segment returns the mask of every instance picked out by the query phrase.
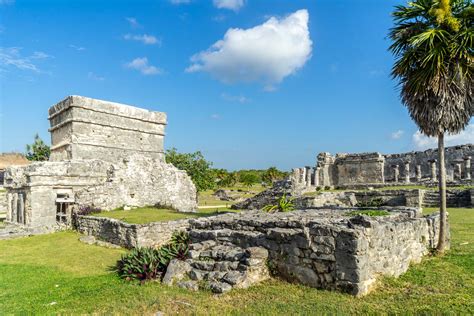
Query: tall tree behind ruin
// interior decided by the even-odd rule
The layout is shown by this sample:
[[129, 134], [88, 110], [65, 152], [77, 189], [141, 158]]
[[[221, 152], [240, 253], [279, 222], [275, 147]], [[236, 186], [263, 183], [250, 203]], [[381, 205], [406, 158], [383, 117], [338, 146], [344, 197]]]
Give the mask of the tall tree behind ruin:
[[446, 175], [444, 153], [444, 133], [456, 134], [463, 130], [468, 124], [473, 114], [473, 35], [474, 7], [469, 0], [416, 0], [404, 6], [397, 6], [393, 14], [395, 25], [391, 30], [390, 37], [393, 42], [390, 48], [396, 59], [392, 72], [392, 76], [399, 80], [402, 101], [407, 108], [411, 117], [426, 136], [438, 137], [439, 173], [440, 213], [440, 232], [437, 250], [441, 253], [445, 250], [447, 234], [446, 197]]

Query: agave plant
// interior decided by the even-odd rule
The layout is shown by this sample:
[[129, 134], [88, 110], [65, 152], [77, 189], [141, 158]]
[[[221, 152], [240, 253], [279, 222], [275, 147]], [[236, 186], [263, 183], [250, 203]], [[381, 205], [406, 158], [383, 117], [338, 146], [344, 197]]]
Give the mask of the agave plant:
[[271, 213], [278, 212], [288, 212], [294, 210], [294, 208], [293, 199], [289, 198], [286, 197], [286, 193], [278, 200], [277, 204], [269, 204], [262, 208], [263, 211]]

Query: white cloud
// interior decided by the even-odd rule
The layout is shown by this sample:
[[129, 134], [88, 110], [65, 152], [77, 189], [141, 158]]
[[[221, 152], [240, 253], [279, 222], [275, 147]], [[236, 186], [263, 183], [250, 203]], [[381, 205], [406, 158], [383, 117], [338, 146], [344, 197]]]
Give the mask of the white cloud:
[[312, 45], [308, 28], [308, 22], [309, 16], [307, 10], [299, 10], [282, 19], [273, 17], [261, 25], [248, 29], [229, 29], [222, 40], [218, 41], [207, 50], [194, 55], [191, 59], [192, 64], [185, 70], [189, 72], [207, 72], [219, 80], [226, 83], [245, 82], [261, 82], [269, 89], [274, 89], [273, 85], [279, 83], [286, 77], [294, 73], [299, 69], [303, 67], [307, 60], [311, 57]]
[[160, 45], [161, 43], [161, 41], [155, 37], [156, 36], [146, 34], [140, 35], [125, 34], [124, 37], [125, 40], [129, 40], [140, 41], [145, 44], [148, 45], [152, 45], [156, 44]]
[[138, 22], [136, 18], [132, 17], [127, 17], [125, 18], [132, 28], [137, 28], [141, 26]]
[[217, 120], [220, 119], [220, 115], [218, 114], [212, 114], [211, 117], [211, 119]]
[[237, 11], [245, 5], [245, 0], [213, 0], [213, 2], [214, 6], [220, 9], [227, 9], [235, 11]]
[[21, 70], [27, 70], [39, 73], [41, 72], [35, 63], [40, 60], [50, 58], [54, 57], [43, 52], [37, 51], [33, 53], [34, 54], [26, 57], [21, 55], [21, 48], [16, 47], [12, 47], [6, 48], [0, 47], [0, 66], [9, 67], [13, 67], [17, 68]]
[[243, 104], [245, 103], [249, 103], [251, 100], [248, 98], [242, 95], [235, 96], [233, 95], [229, 95], [225, 93], [222, 93], [221, 95], [222, 99], [223, 99], [230, 102], [238, 102]]
[[96, 74], [92, 72], [89, 72], [88, 74], [88, 78], [91, 80], [100, 81], [104, 81], [105, 79], [105, 78]]
[[391, 138], [395, 140], [399, 139], [403, 136], [404, 132], [403, 130], [398, 130], [396, 131], [391, 134]]
[[[445, 135], [445, 146], [452, 146], [470, 143], [474, 143], [474, 123], [470, 123], [465, 130], [458, 134], [452, 135]], [[423, 134], [419, 131], [413, 134], [412, 139], [415, 149], [422, 150], [430, 148], [437, 148], [437, 138], [433, 137], [428, 137]]]
[[71, 44], [69, 45], [68, 46], [68, 47], [74, 49], [78, 51], [82, 51], [86, 49], [85, 48], [80, 46], [76, 46], [76, 45]]
[[163, 71], [157, 67], [150, 65], [149, 66], [148, 60], [145, 56], [141, 58], [137, 58], [130, 62], [125, 65], [128, 68], [140, 71], [142, 74], [147, 75], [152, 75], [161, 74]]

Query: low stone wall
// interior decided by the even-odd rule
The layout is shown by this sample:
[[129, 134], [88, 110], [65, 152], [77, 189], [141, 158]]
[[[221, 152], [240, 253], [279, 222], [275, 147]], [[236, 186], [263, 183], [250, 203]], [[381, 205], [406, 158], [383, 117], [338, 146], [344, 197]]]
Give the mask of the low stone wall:
[[356, 199], [358, 203], [369, 203], [375, 199], [381, 199], [384, 205], [391, 206], [399, 206], [418, 207], [422, 206], [423, 197], [424, 193], [423, 190], [413, 189], [411, 190], [383, 190], [361, 191], [357, 191], [349, 192], [354, 194]]
[[74, 219], [74, 228], [82, 234], [93, 236], [100, 240], [104, 241], [127, 248], [140, 247], [158, 247], [168, 242], [175, 231], [183, 230], [187, 230], [189, 226], [189, 219], [163, 222], [156, 222], [145, 224], [130, 224], [114, 219], [102, 217], [86, 216], [77, 215]]
[[[397, 276], [405, 272], [412, 262], [419, 262], [424, 255], [437, 244], [439, 219], [438, 214], [417, 218], [413, 216], [418, 212], [394, 212], [390, 215], [377, 217], [359, 216], [345, 216], [349, 209], [341, 210], [301, 210], [288, 213], [278, 213], [270, 214], [257, 211], [251, 211], [238, 214], [228, 214], [213, 218], [203, 218], [191, 221], [190, 234], [193, 244], [202, 244], [212, 240], [217, 244], [234, 245], [239, 248], [260, 247], [268, 250], [269, 266], [273, 273], [291, 282], [299, 283], [318, 288], [343, 291], [356, 295], [363, 295], [369, 292], [379, 275], [390, 275]], [[220, 269], [220, 265], [207, 262], [206, 270]], [[191, 266], [199, 266], [190, 261]]]

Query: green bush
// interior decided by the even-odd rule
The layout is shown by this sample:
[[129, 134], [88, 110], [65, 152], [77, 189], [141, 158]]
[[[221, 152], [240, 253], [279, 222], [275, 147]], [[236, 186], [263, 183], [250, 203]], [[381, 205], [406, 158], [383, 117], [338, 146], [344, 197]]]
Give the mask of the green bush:
[[183, 231], [173, 233], [170, 243], [159, 248], [143, 247], [135, 248], [128, 253], [122, 256], [116, 265], [116, 271], [120, 277], [128, 281], [135, 280], [143, 281], [156, 279], [161, 277], [166, 270], [169, 263], [173, 258], [184, 260], [186, 257], [189, 250], [189, 237], [187, 233]]
[[276, 212], [288, 212], [294, 210], [294, 208], [293, 199], [289, 198], [286, 197], [285, 193], [278, 201], [278, 203], [273, 205], [271, 204], [267, 205], [262, 209], [263, 211], [271, 213]]
[[35, 143], [26, 145], [26, 158], [31, 161], [48, 161], [50, 156], [51, 151], [49, 146], [40, 138], [38, 134], [36, 134], [34, 138], [34, 142]]

